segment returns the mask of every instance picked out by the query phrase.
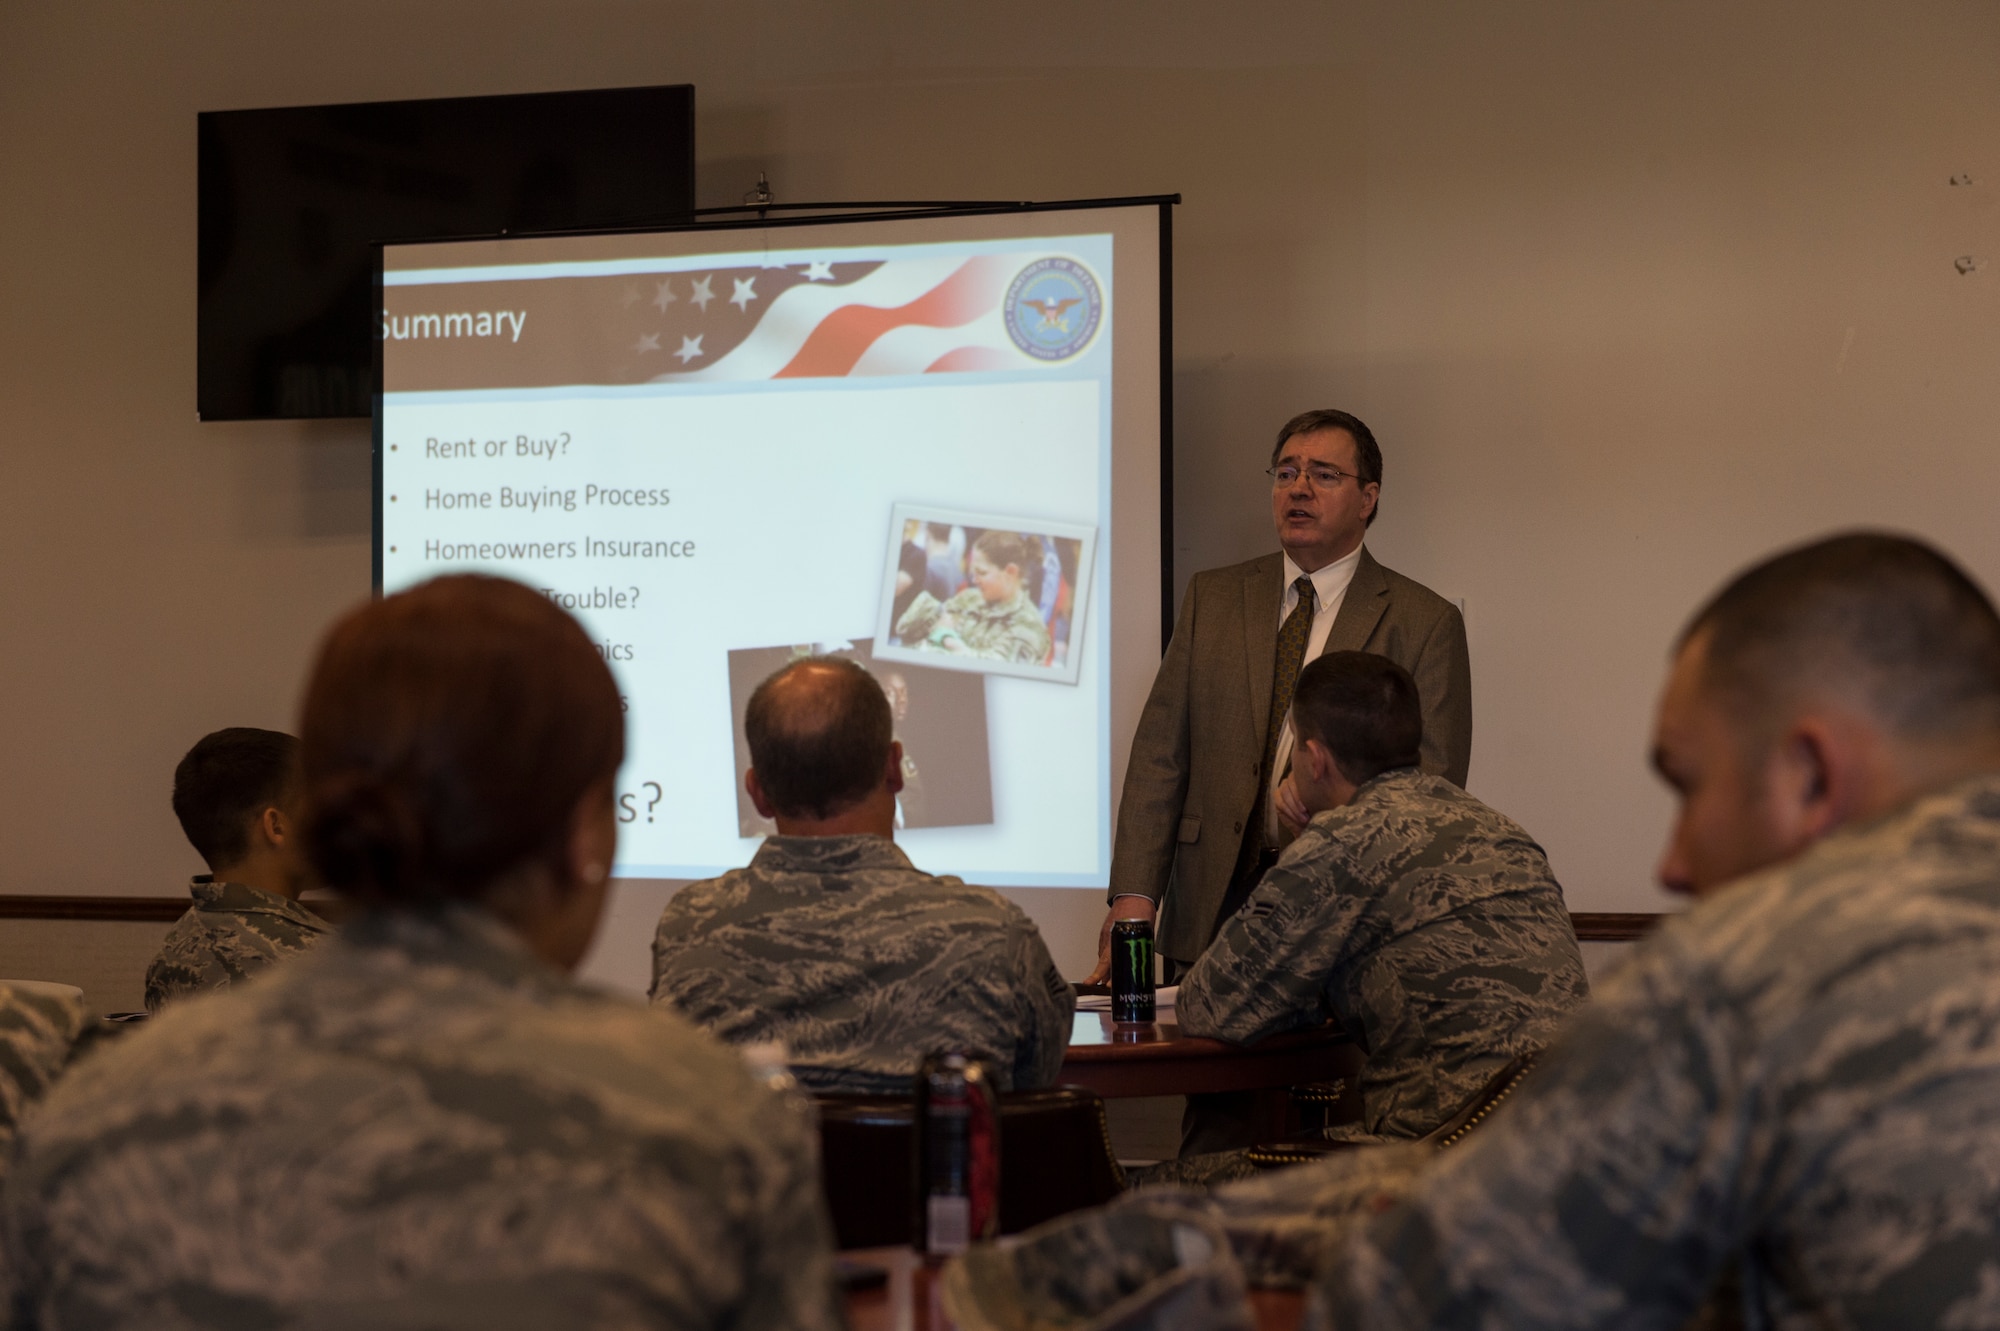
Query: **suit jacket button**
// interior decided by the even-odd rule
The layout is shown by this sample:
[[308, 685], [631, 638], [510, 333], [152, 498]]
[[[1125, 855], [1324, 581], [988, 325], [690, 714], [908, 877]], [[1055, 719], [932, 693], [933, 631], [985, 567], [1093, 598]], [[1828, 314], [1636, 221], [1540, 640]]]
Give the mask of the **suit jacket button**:
[[1243, 824], [1241, 821], [1237, 821], [1234, 825], [1234, 831], [1240, 834], [1243, 830]]

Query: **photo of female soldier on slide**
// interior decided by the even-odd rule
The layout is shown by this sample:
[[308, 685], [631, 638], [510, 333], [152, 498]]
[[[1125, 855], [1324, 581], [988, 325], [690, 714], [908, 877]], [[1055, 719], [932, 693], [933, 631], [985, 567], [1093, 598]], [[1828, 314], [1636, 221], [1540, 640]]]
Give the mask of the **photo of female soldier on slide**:
[[899, 506], [894, 565], [883, 618], [881, 655], [953, 668], [1075, 682], [1073, 629], [1080, 627], [1083, 585], [1088, 576], [1091, 529], [973, 519], [971, 515], [915, 515]]
[[1052, 638], [1036, 607], [1023, 592], [1024, 570], [1032, 566], [1040, 574], [1040, 557], [1031, 563], [1028, 542], [1016, 533], [990, 529], [974, 540], [966, 571], [972, 584], [940, 605], [927, 591], [918, 594], [893, 627], [899, 641], [919, 649], [1034, 664], [1046, 662], [1052, 647]]

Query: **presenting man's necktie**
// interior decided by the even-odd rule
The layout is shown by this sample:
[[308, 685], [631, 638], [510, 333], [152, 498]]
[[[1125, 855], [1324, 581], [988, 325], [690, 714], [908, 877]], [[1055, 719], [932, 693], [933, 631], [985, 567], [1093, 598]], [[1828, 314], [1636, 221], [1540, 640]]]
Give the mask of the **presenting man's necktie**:
[[1279, 629], [1275, 654], [1273, 684], [1266, 739], [1260, 769], [1260, 783], [1249, 829], [1257, 844], [1262, 845], [1263, 826], [1276, 753], [1297, 680], [1302, 669], [1316, 609], [1315, 587], [1310, 577], [1303, 575], [1296, 580], [1297, 604]]

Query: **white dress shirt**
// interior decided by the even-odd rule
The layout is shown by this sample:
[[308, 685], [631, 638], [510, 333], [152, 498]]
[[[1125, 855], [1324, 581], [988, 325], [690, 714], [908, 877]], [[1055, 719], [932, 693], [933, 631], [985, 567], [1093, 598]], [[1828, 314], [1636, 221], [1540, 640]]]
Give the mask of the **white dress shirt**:
[[[1310, 575], [1317, 602], [1303, 662], [1309, 663], [1321, 654], [1361, 557], [1362, 547], [1358, 546], [1350, 554], [1318, 569]], [[1281, 826], [1276, 805], [1276, 790], [1288, 771], [1294, 744], [1293, 724], [1288, 710], [1280, 735], [1266, 800], [1265, 829], [1267, 844], [1279, 844]], [[1283, 561], [1285, 588], [1278, 620], [1280, 628], [1298, 603], [1297, 579], [1305, 573], [1287, 553]]]

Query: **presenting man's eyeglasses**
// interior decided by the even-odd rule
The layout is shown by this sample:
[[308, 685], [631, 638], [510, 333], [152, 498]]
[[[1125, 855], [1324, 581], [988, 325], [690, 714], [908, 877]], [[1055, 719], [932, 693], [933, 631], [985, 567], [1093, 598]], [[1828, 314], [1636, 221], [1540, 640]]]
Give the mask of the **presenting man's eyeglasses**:
[[1302, 469], [1294, 465], [1287, 464], [1265, 469], [1267, 474], [1272, 478], [1274, 488], [1287, 488], [1298, 482], [1302, 475], [1317, 489], [1330, 489], [1336, 487], [1342, 479], [1354, 478], [1358, 484], [1360, 479], [1331, 466], [1313, 465]]

